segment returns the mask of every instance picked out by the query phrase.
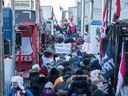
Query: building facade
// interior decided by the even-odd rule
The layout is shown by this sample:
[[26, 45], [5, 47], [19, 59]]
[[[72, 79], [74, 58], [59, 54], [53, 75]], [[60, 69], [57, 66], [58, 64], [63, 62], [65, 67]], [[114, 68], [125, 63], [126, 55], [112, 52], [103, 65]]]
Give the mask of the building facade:
[[36, 9], [37, 11], [36, 6], [36, 0], [13, 0], [16, 2], [14, 2], [15, 16], [15, 23], [18, 24], [22, 22], [24, 22], [28, 21], [29, 23], [29, 21], [34, 22], [36, 22], [37, 17], [36, 14]]
[[36, 2], [35, 4], [36, 0], [13, 0], [15, 1], [14, 5], [16, 10], [36, 10]]

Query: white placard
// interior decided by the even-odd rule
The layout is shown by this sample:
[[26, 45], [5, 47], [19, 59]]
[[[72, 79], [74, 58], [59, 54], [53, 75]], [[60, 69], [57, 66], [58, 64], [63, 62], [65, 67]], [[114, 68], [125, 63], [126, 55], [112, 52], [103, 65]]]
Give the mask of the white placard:
[[59, 54], [70, 54], [71, 52], [71, 44], [69, 43], [65, 44], [67, 43], [59, 43], [61, 44], [58, 43], [56, 44], [55, 45], [55, 52]]

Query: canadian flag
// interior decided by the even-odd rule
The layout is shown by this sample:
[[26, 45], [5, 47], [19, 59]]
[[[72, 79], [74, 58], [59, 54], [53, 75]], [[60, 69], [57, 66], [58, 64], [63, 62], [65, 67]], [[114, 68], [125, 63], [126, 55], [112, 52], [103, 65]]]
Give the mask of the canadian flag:
[[121, 88], [123, 84], [124, 78], [126, 74], [126, 68], [125, 55], [124, 48], [124, 44], [123, 42], [122, 47], [121, 59], [120, 63], [118, 75], [118, 79], [116, 92], [116, 96], [118, 95]]

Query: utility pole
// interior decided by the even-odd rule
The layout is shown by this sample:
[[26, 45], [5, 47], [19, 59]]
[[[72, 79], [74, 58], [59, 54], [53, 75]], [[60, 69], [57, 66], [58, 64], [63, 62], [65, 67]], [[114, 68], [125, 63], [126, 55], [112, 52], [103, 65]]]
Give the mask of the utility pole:
[[3, 57], [3, 34], [2, 29], [3, 23], [2, 12], [3, 0], [0, 0], [0, 96], [4, 96], [4, 70]]
[[36, 12], [36, 24], [39, 25], [40, 20], [39, 17], [40, 19], [39, 14], [40, 9], [39, 11], [40, 7], [40, 0], [35, 0]]
[[93, 20], [93, 16], [94, 8], [93, 10], [94, 6], [94, 0], [91, 0], [90, 5], [90, 20]]
[[84, 33], [85, 29], [84, 31], [85, 27], [85, 22], [84, 24], [85, 18], [85, 0], [81, 0], [81, 8], [82, 6], [81, 11], [81, 33], [83, 36], [84, 38]]
[[63, 8], [62, 9], [62, 23], [64, 23], [65, 16]]
[[54, 35], [54, 21], [52, 19], [51, 24], [51, 34]]
[[13, 69], [15, 73], [15, 68], [16, 64], [15, 66], [16, 55], [15, 51], [16, 45], [16, 41], [15, 43], [16, 38], [15, 27], [15, 0], [11, 0], [11, 3], [13, 15], [13, 27], [12, 40], [12, 55]]
[[52, 11], [52, 15], [51, 13], [52, 16], [51, 17], [51, 34], [54, 35], [54, 11], [52, 6], [52, 10], [51, 8]]

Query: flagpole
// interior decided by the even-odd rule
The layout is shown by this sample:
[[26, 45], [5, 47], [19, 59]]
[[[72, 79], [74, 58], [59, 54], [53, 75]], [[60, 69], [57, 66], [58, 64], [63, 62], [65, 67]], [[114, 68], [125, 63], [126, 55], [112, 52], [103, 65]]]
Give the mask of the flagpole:
[[2, 15], [3, 11], [2, 13], [3, 0], [0, 0], [0, 96], [4, 96], [4, 70], [3, 57], [3, 35], [2, 28], [3, 22], [2, 24], [3, 20]]
[[51, 27], [51, 34], [54, 35], [54, 26], [53, 13], [53, 6], [52, 8], [52, 14]]
[[81, 17], [81, 33], [83, 36], [84, 38], [84, 33], [85, 29], [84, 31], [85, 27], [84, 28], [85, 22], [84, 24], [85, 18], [84, 20], [85, 16], [85, 0], [81, 0], [82, 9], [80, 10], [82, 11], [81, 14], [82, 12]]

